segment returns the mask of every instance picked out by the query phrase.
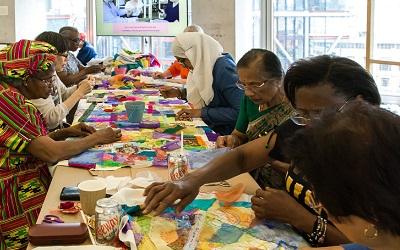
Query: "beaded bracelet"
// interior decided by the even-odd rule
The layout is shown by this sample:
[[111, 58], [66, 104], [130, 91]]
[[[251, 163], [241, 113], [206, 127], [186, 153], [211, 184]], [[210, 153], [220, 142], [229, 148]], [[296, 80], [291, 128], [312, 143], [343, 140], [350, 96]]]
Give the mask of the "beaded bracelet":
[[310, 246], [316, 247], [314, 246], [319, 246], [324, 243], [326, 235], [327, 227], [328, 223], [326, 219], [321, 216], [317, 216], [317, 218], [313, 226], [313, 230], [310, 234], [306, 234], [307, 241], [312, 245]]

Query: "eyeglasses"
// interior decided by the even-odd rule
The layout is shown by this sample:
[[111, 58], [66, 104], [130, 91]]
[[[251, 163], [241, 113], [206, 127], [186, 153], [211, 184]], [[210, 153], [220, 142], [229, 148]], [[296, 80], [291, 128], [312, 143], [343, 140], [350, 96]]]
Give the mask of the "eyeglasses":
[[[321, 111], [308, 113], [304, 113], [297, 111], [295, 113], [290, 119], [297, 125], [301, 126], [305, 126], [311, 122], [311, 120], [321, 119], [320, 118], [322, 109]], [[347, 98], [343, 105], [336, 109], [336, 112], [341, 112], [349, 102], [349, 101], [353, 99], [353, 97], [348, 97], [350, 98]]]
[[265, 86], [265, 84], [270, 80], [268, 80], [261, 82], [250, 82], [246, 83], [242, 82], [240, 80], [236, 82], [237, 87], [242, 90], [248, 89], [255, 90], [260, 89]]
[[53, 77], [46, 79], [40, 79], [36, 77], [33, 77], [37, 80], [42, 82], [41, 83], [48, 85], [53, 85], [53, 83], [55, 80], [56, 76], [54, 75], [51, 76]]

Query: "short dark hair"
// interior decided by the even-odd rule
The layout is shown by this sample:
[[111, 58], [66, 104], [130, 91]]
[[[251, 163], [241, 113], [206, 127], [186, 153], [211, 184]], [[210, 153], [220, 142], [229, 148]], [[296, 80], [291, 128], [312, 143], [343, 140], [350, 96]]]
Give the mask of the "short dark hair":
[[38, 35], [35, 39], [37, 41], [47, 42], [48, 43], [55, 47], [60, 54], [64, 53], [69, 50], [68, 49], [67, 43], [62, 35], [56, 32], [49, 31], [45, 31]]
[[400, 140], [400, 117], [386, 110], [362, 101], [354, 101], [345, 106], [344, 111], [327, 110], [323, 113], [321, 119], [313, 122], [310, 126], [298, 131], [288, 142], [286, 151], [292, 162], [305, 176], [313, 187], [316, 197], [333, 217], [340, 221], [347, 216], [354, 215], [362, 218], [376, 225], [378, 229], [400, 236], [400, 152], [398, 144]]
[[273, 78], [282, 78], [283, 74], [283, 71], [281, 63], [278, 57], [272, 52], [265, 49], [252, 49], [245, 53], [237, 63], [237, 68], [249, 68], [255, 66], [261, 71], [269, 74]]
[[65, 26], [61, 28], [60, 27], [59, 33], [62, 34], [69, 31], [76, 32], [80, 33], [79, 32], [78, 29], [74, 27], [70, 26]]
[[360, 65], [356, 62], [348, 58], [330, 55], [322, 55], [320, 56], [312, 57], [294, 62], [289, 68], [284, 79], [284, 89], [286, 95], [294, 108], [295, 106], [295, 94], [298, 89], [304, 87], [311, 87], [319, 85], [328, 84], [332, 85], [336, 92], [343, 95], [347, 98], [355, 97], [361, 95], [364, 100], [372, 104], [377, 105], [381, 104], [381, 100], [377, 86], [372, 76]]

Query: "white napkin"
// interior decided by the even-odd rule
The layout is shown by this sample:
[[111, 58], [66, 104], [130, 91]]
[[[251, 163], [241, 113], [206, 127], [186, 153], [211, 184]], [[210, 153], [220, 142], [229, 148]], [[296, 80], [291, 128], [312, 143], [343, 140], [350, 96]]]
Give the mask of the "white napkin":
[[121, 188], [117, 193], [110, 197], [117, 201], [121, 205], [126, 204], [127, 206], [131, 206], [140, 205], [144, 203], [146, 197], [144, 196], [143, 195], [144, 189], [143, 189]]
[[120, 177], [108, 176], [105, 178], [99, 177], [95, 178], [98, 179], [102, 180], [106, 182], [106, 193], [112, 195], [116, 193], [121, 189], [125, 187], [129, 187], [130, 186], [129, 181], [130, 183], [131, 179], [130, 177]]
[[121, 218], [119, 230], [119, 240], [123, 242], [126, 245], [132, 250], [136, 250], [137, 248], [133, 231], [131, 230], [133, 229], [128, 229], [126, 233], [123, 233], [122, 229], [124, 228], [127, 223], [129, 223], [129, 217], [130, 216], [126, 215]]
[[152, 172], [148, 171], [143, 171], [136, 174], [136, 178], [135, 178], [128, 183], [132, 185], [133, 186], [143, 188], [145, 188], [150, 185], [154, 182], [158, 182], [163, 180], [156, 174]]

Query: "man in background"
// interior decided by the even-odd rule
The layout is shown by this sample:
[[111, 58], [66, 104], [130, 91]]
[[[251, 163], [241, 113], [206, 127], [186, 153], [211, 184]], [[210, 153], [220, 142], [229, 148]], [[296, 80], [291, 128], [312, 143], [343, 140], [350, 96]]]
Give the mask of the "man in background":
[[79, 47], [80, 47], [77, 57], [80, 62], [85, 66], [86, 66], [89, 61], [97, 56], [97, 54], [95, 50], [91, 44], [87, 41], [86, 40], [86, 34], [84, 33], [80, 33], [80, 43]]

